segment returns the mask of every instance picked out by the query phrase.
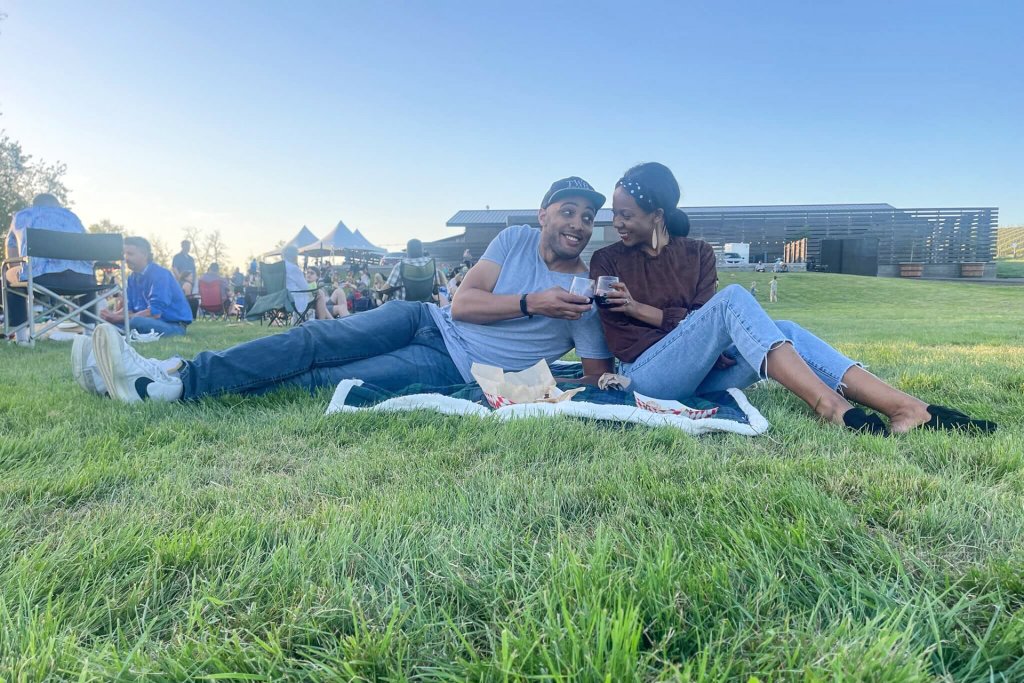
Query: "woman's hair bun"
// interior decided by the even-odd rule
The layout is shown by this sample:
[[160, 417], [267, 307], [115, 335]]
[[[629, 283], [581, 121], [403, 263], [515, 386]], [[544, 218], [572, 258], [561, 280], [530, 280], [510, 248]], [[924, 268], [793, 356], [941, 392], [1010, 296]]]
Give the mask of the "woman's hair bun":
[[690, 221], [688, 216], [685, 212], [678, 208], [673, 208], [665, 212], [665, 216], [666, 228], [671, 236], [686, 237], [690, 231]]

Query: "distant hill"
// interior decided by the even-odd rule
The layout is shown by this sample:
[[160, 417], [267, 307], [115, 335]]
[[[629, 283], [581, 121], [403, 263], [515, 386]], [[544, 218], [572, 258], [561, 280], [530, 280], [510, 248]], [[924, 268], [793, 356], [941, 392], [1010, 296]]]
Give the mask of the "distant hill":
[[[999, 227], [996, 232], [997, 246], [997, 253], [996, 258], [1020, 258], [1024, 257], [1024, 226]], [[1013, 246], [1014, 242], [1017, 246], [1015, 255]]]

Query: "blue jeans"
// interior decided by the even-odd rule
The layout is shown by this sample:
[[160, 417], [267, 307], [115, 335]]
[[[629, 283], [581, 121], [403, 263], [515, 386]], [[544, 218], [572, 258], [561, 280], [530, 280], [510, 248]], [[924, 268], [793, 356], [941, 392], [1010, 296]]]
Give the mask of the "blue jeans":
[[[833, 390], [841, 390], [843, 377], [850, 367], [859, 364], [844, 356], [819, 338], [791, 321], [773, 321], [750, 293], [738, 285], [728, 285], [702, 307], [692, 312], [664, 338], [649, 348], [634, 363], [621, 363], [621, 372], [633, 381], [631, 388], [644, 395], [673, 400], [695, 395], [714, 393], [729, 388], [744, 388], [765, 377], [766, 354], [780, 344], [788, 341], [820, 379]], [[722, 353], [738, 361], [734, 366], [715, 370], [714, 365]]]
[[465, 383], [448, 352], [440, 331], [434, 322], [426, 303], [393, 301], [371, 311], [333, 320], [312, 320], [283, 333], [250, 341], [219, 352], [201, 352], [179, 370], [184, 387], [183, 400], [214, 394], [231, 393], [259, 394], [284, 386], [298, 386], [312, 391], [322, 387], [332, 387], [344, 379], [359, 379], [388, 391], [398, 391], [414, 384], [441, 387]]
[[164, 336], [181, 336], [186, 334], [187, 325], [183, 323], [166, 321], [157, 318], [143, 317], [129, 317], [129, 324], [130, 329], [139, 331], [141, 333], [146, 333], [154, 331], [160, 333]]

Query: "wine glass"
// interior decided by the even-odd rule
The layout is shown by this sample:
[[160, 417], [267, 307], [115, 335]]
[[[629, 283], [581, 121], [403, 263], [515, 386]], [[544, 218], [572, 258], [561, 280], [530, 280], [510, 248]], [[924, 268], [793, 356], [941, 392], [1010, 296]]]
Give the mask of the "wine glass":
[[613, 289], [612, 285], [619, 282], [619, 278], [615, 276], [599, 276], [597, 280], [594, 299], [598, 306], [602, 308], [607, 308], [611, 306], [606, 297]]
[[573, 277], [569, 292], [574, 295], [587, 298], [589, 302], [593, 302], [594, 294], [594, 280], [581, 277]]

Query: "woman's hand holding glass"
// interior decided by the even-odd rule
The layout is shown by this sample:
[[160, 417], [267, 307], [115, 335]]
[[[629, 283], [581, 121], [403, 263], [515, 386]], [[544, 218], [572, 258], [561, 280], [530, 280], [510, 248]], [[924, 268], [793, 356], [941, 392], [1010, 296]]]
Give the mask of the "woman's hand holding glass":
[[627, 315], [634, 317], [637, 310], [637, 303], [633, 298], [624, 282], [619, 281], [611, 284], [609, 289], [605, 293], [607, 304], [606, 310]]

